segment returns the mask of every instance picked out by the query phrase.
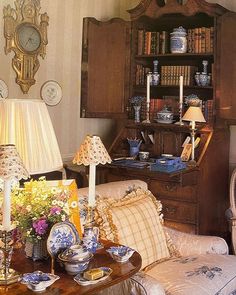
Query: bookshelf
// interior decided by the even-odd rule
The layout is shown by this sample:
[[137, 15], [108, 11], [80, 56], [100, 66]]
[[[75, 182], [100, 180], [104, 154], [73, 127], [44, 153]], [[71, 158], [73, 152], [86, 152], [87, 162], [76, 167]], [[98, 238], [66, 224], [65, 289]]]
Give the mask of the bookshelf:
[[[81, 99], [81, 116], [87, 118], [115, 118], [118, 126], [123, 126], [117, 134], [110, 148], [111, 157], [125, 157], [129, 155], [127, 137], [136, 137], [143, 140], [141, 150], [150, 152], [151, 157], [158, 158], [164, 153], [180, 156], [182, 151], [182, 145], [189, 133], [189, 127], [172, 124], [162, 124], [156, 123], [156, 113], [168, 102], [173, 109], [177, 122], [178, 120], [178, 98], [179, 94], [178, 77], [181, 73], [186, 74], [184, 90], [184, 96], [195, 94], [202, 100], [207, 124], [198, 126], [197, 134], [200, 138], [200, 144], [196, 152], [197, 166], [193, 168], [173, 174], [158, 173], [147, 169], [138, 169], [115, 165], [106, 165], [98, 168], [98, 183], [133, 178], [145, 180], [154, 194], [162, 201], [165, 219], [168, 224], [176, 228], [189, 232], [204, 234], [215, 234], [226, 237], [228, 232], [224, 212], [228, 206], [229, 132], [227, 120], [236, 121], [236, 101], [234, 97], [236, 86], [234, 79], [236, 70], [235, 49], [236, 29], [236, 14], [217, 4], [212, 4], [202, 0], [192, 0], [184, 1], [170, 0], [166, 2], [161, 0], [141, 0], [137, 6], [129, 10], [131, 21], [125, 21], [117, 18], [102, 22], [92, 18], [84, 18], [84, 24], [82, 48]], [[153, 70], [153, 62], [157, 59], [160, 76], [160, 85], [151, 86], [151, 124], [134, 124], [132, 109], [129, 101], [132, 96], [146, 96], [146, 73]], [[170, 53], [169, 34], [180, 25], [186, 29], [188, 45], [186, 53]], [[203, 59], [208, 61], [207, 71], [211, 74], [211, 83], [207, 86], [199, 86], [195, 84], [194, 73], [203, 71]], [[161, 35], [166, 44], [156, 46]], [[146, 34], [149, 44], [145, 50], [145, 32], [156, 32]], [[141, 114], [145, 120], [145, 105], [143, 105]], [[154, 47], [151, 35], [155, 35]], [[153, 136], [154, 142], [150, 141], [149, 135]], [[168, 79], [162, 79], [166, 75]]]

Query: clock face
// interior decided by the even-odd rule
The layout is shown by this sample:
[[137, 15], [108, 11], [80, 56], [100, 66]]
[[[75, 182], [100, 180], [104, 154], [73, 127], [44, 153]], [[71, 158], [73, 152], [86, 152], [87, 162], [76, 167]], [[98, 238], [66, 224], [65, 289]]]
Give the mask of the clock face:
[[33, 26], [29, 24], [22, 24], [17, 30], [17, 42], [21, 50], [28, 52], [32, 52], [37, 50], [40, 46], [41, 44], [41, 36], [38, 30]]

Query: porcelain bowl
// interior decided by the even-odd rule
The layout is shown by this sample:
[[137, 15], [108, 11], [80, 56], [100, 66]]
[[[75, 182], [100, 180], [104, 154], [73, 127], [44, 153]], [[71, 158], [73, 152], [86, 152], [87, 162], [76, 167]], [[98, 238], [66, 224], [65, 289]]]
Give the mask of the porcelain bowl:
[[84, 271], [87, 269], [91, 259], [92, 259], [93, 255], [94, 254], [89, 253], [85, 258], [77, 259], [65, 257], [61, 254], [60, 253], [58, 257], [59, 261], [64, 265], [66, 272], [71, 275], [75, 275]]
[[136, 251], [126, 246], [118, 246], [116, 247], [110, 247], [110, 248], [106, 250], [115, 261], [122, 263], [127, 262], [132, 255]]
[[28, 288], [33, 291], [38, 292], [44, 291], [45, 289], [51, 285], [57, 280], [60, 278], [59, 276], [51, 274], [52, 273], [44, 273], [40, 271], [36, 271], [32, 273], [27, 273], [22, 276], [21, 283], [27, 285]]

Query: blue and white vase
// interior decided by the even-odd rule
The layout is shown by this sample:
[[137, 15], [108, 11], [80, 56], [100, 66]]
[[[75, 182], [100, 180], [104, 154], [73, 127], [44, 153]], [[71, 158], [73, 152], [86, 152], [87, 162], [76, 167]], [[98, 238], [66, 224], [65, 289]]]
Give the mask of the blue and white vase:
[[83, 244], [90, 253], [95, 253], [98, 247], [99, 243], [98, 241], [99, 237], [99, 228], [95, 226], [90, 226], [92, 227], [85, 227], [84, 229]]
[[181, 26], [179, 27], [174, 29], [172, 33], [170, 33], [170, 49], [171, 53], [186, 53], [187, 51], [187, 34], [185, 29]]

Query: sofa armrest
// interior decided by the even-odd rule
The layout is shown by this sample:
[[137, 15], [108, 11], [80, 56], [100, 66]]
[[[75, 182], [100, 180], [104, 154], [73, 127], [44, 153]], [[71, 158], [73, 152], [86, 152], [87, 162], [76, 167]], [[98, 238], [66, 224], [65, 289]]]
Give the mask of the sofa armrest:
[[126, 294], [135, 295], [165, 295], [165, 292], [163, 286], [154, 278], [143, 272], [139, 272], [130, 278], [122, 282], [117, 284], [97, 293], [99, 295], [128, 295]]
[[173, 243], [176, 247], [180, 254], [184, 256], [198, 254], [228, 254], [229, 250], [226, 241], [222, 238], [214, 236], [209, 236], [197, 235], [186, 233], [181, 232], [177, 230], [168, 228], [169, 227], [164, 227], [165, 230], [169, 235]]

